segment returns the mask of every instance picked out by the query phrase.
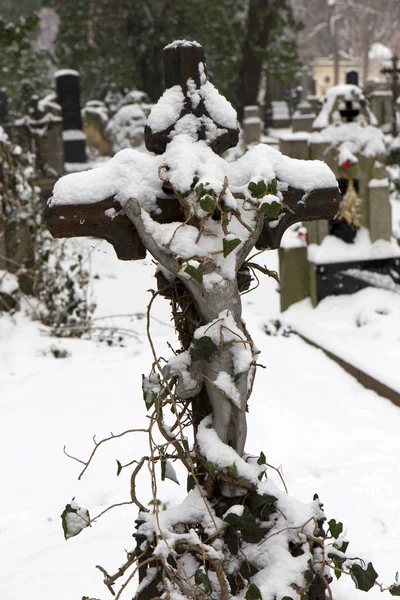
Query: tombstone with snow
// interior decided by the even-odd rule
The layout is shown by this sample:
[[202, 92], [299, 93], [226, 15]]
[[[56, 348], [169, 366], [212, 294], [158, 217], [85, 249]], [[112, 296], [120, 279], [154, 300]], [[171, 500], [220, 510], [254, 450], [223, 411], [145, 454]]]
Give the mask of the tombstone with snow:
[[80, 91], [79, 74], [76, 70], [65, 69], [55, 72], [57, 102], [61, 105], [63, 124], [63, 139], [65, 163], [71, 166], [71, 171], [79, 164], [85, 163], [87, 159], [86, 154], [86, 139], [83, 130], [80, 100]]
[[0, 126], [9, 136], [11, 132], [11, 122], [9, 114], [8, 99], [7, 93], [4, 89], [0, 89]]
[[[84, 173], [68, 175], [58, 181], [46, 210], [47, 225], [54, 237], [91, 236], [105, 239], [113, 245], [120, 260], [139, 260], [149, 252], [158, 263], [157, 277], [160, 293], [173, 302], [176, 328], [181, 344], [179, 352], [171, 358], [158, 376], [153, 372], [143, 390], [158, 390], [154, 399], [161, 433], [189, 470], [189, 511], [163, 512], [162, 539], [173, 546], [167, 562], [158, 553], [159, 538], [155, 518], [143, 506], [137, 522], [137, 553], [141, 586], [136, 597], [143, 600], [179, 591], [188, 597], [203, 597], [203, 585], [213, 597], [231, 597], [252, 586], [251, 577], [267, 565], [269, 557], [259, 558], [257, 543], [282, 526], [288, 531], [287, 520], [270, 503], [280, 503], [281, 493], [261, 482], [262, 461], [245, 462], [246, 412], [256, 367], [257, 351], [241, 317], [240, 289], [249, 284], [247, 257], [253, 248], [266, 249], [278, 247], [284, 231], [295, 222], [334, 217], [338, 209], [340, 197], [335, 177], [327, 166], [319, 161], [299, 163], [260, 143], [232, 163], [219, 156], [239, 141], [236, 113], [208, 80], [202, 47], [195, 42], [176, 42], [164, 48], [165, 93], [151, 111], [145, 130], [146, 153], [126, 148], [103, 166]], [[190, 454], [186, 442], [177, 429], [165, 429], [163, 412], [168, 406], [171, 389], [176, 402], [190, 412], [189, 425], [194, 428], [195, 444]], [[293, 562], [304, 552], [304, 566], [318, 554], [314, 541], [301, 543], [301, 552], [292, 552], [292, 544], [283, 532], [279, 538], [284, 559]], [[299, 582], [315, 600], [325, 599], [325, 586], [317, 574], [309, 585], [300, 573]], [[243, 562], [240, 551], [243, 543], [255, 544], [256, 554]], [[315, 500], [311, 530], [315, 532], [315, 518], [321, 523], [320, 503]], [[220, 539], [224, 555], [209, 546], [210, 536]], [[278, 597], [277, 581], [267, 581], [268, 594]], [[251, 529], [245, 530], [240, 516], [251, 514]], [[105, 584], [111, 587], [117, 579], [105, 573]], [[189, 574], [178, 568], [191, 561]], [[287, 595], [293, 588], [281, 583]], [[232, 572], [222, 564], [236, 564]], [[213, 525], [230, 522], [229, 528]]]
[[123, 97], [115, 108], [114, 114], [108, 122], [105, 129], [105, 134], [111, 149], [111, 153], [114, 154], [125, 148], [136, 148], [144, 146], [144, 129], [147, 117], [152, 106], [147, 95], [143, 92], [138, 90], [132, 90]]
[[313, 125], [315, 131], [301, 142], [301, 148], [309, 158], [322, 160], [328, 164], [336, 176], [343, 198], [337, 218], [329, 221], [318, 221], [307, 224], [308, 238], [308, 248], [306, 253], [304, 237], [295, 244], [293, 238], [288, 242], [291, 247], [280, 251], [281, 273], [289, 273], [283, 262], [288, 261], [290, 270], [296, 263], [301, 285], [295, 286], [292, 275], [287, 283], [283, 274], [281, 305], [282, 310], [306, 296], [311, 296], [314, 306], [327, 295], [354, 292], [368, 285], [368, 281], [373, 284], [383, 280], [381, 276], [400, 279], [398, 248], [391, 243], [391, 211], [385, 167], [386, 151], [382, 132], [376, 126], [376, 121], [360, 88], [353, 85], [341, 85], [327, 90], [321, 110]]
[[87, 102], [82, 110], [83, 122], [83, 129], [86, 139], [87, 147], [93, 149], [103, 156], [111, 155], [110, 145], [105, 134], [105, 129], [109, 119], [109, 113], [107, 107], [104, 102], [96, 100], [92, 100]]

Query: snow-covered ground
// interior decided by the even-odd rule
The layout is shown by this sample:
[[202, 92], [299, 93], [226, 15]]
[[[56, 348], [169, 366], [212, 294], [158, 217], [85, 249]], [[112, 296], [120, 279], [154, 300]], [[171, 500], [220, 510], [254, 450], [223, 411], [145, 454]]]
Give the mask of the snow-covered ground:
[[[133, 263], [118, 262], [110, 245], [90, 240], [78, 243], [91, 249], [91, 269], [98, 327], [113, 325], [130, 330], [123, 347], [94, 341], [50, 338], [42, 327], [22, 314], [0, 316], [0, 449], [2, 481], [0, 511], [1, 600], [19, 600], [26, 597], [36, 600], [79, 600], [84, 596], [102, 599], [111, 598], [95, 565], [101, 565], [111, 574], [125, 561], [125, 551], [134, 548], [132, 536], [137, 510], [129, 505], [112, 510], [79, 536], [64, 542], [60, 514], [72, 497], [89, 509], [92, 518], [111, 504], [129, 500], [129, 474], [126, 468], [117, 479], [117, 459], [123, 463], [147, 453], [146, 435], [132, 434], [105, 444], [81, 481], [76, 480], [83, 465], [66, 457], [62, 449], [84, 460], [93, 448], [92, 436], [103, 437], [147, 424], [141, 389], [141, 373], [149, 373], [152, 357], [146, 338], [146, 307], [154, 284], [152, 259]], [[324, 503], [327, 517], [343, 521], [353, 554], [371, 560], [380, 576], [379, 581], [390, 584], [400, 566], [400, 409], [364, 388], [320, 351], [306, 344], [298, 336], [266, 335], [264, 328], [269, 319], [279, 318], [279, 298], [274, 280], [265, 278], [257, 289], [243, 297], [245, 321], [262, 353], [260, 360], [267, 368], [259, 370], [250, 404], [247, 451], [258, 455], [262, 449], [270, 463], [281, 467], [291, 495], [309, 503], [316, 491]], [[400, 297], [386, 291], [369, 290], [346, 298], [325, 300], [313, 315], [328, 314], [331, 332], [347, 345], [354, 342], [366, 363], [370, 348], [377, 342], [382, 364], [387, 351], [394, 354], [400, 345], [399, 319]], [[175, 339], [167, 300], [155, 300], [151, 331], [158, 353], [168, 357], [171, 353], [165, 341]], [[334, 584], [335, 600], [354, 600], [362, 596], [348, 577]], [[160, 483], [158, 497], [165, 502], [175, 503], [185, 495], [184, 479], [181, 488], [170, 482]], [[137, 493], [144, 504], [152, 497], [144, 474]], [[276, 252], [262, 254], [259, 260], [270, 268], [277, 268]], [[68, 350], [69, 357], [55, 359], [51, 347]], [[368, 594], [372, 600], [382, 596], [377, 587]], [[389, 312], [376, 313], [376, 306], [390, 308]], [[357, 328], [356, 315], [365, 320], [365, 324]], [[125, 597], [133, 597], [134, 583]], [[112, 314], [130, 316], [102, 318]]]

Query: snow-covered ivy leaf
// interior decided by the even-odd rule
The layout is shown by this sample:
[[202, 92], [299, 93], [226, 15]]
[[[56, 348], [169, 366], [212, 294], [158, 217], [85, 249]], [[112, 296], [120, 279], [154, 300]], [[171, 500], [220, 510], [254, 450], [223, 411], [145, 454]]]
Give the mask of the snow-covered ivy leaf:
[[174, 482], [180, 485], [179, 481], [176, 474], [175, 470], [171, 462], [172, 461], [167, 460], [163, 461], [163, 459], [161, 462], [162, 466], [165, 461], [164, 468], [161, 469], [165, 471], [164, 472], [164, 477], [162, 477], [162, 480], [169, 479]]
[[66, 540], [79, 534], [82, 530], [90, 525], [90, 516], [87, 509], [79, 507], [73, 498], [71, 503], [66, 505], [61, 517], [64, 536]]
[[203, 282], [203, 265], [201, 262], [198, 267], [194, 267], [194, 266], [189, 264], [184, 268], [184, 272], [191, 278], [198, 282], [200, 284], [204, 283]]
[[357, 564], [353, 564], [350, 568], [350, 573], [353, 580], [355, 584], [357, 589], [364, 591], [369, 591], [374, 585], [378, 575], [370, 561], [365, 569]]
[[192, 346], [190, 350], [190, 355], [193, 361], [201, 360], [210, 361], [212, 355], [215, 351], [218, 348], [210, 336], [203, 336], [202, 337], [194, 340]]
[[224, 521], [235, 527], [240, 530], [244, 533], [250, 533], [257, 528], [257, 524], [254, 516], [251, 512], [247, 506], [245, 506], [241, 515], [239, 515], [233, 512], [228, 513], [224, 518]]
[[270, 181], [268, 185], [268, 193], [275, 195], [277, 194], [277, 179], [275, 178]]
[[195, 581], [196, 585], [202, 585], [206, 591], [207, 595], [211, 595], [213, 590], [212, 591], [212, 586], [209, 578], [206, 572], [201, 568], [195, 572]]
[[394, 584], [389, 587], [389, 593], [393, 596], [400, 596], [400, 585], [399, 585]]
[[202, 196], [199, 202], [201, 208], [204, 212], [209, 213], [213, 213], [215, 209], [217, 204], [215, 195], [205, 194], [206, 195]]
[[335, 519], [331, 519], [328, 523], [330, 532], [331, 532], [332, 536], [336, 539], [339, 537], [343, 530], [343, 524], [340, 522], [336, 522], [336, 520]]
[[151, 408], [162, 389], [161, 379], [159, 373], [152, 371], [149, 376], [142, 375], [142, 386], [143, 398], [145, 402], [146, 408], [148, 410]]
[[230, 476], [236, 479], [238, 478], [238, 474], [237, 467], [235, 463], [233, 463], [233, 464], [227, 467], [227, 471]]
[[117, 464], [117, 476], [119, 476], [122, 470], [122, 465], [120, 461], [118, 460], [116, 460]]
[[247, 600], [262, 600], [262, 596], [260, 590], [254, 583], [250, 583], [249, 587], [246, 593], [245, 598]]
[[251, 181], [248, 185], [248, 189], [250, 192], [253, 198], [257, 199], [261, 199], [267, 192], [267, 187], [264, 181], [262, 180], [256, 183]]
[[223, 238], [223, 255], [225, 258], [241, 243], [241, 239], [235, 238], [231, 239]]
[[341, 578], [343, 565], [346, 560], [346, 558], [340, 557], [333, 555], [330, 556], [334, 564], [334, 573], [337, 579]]
[[192, 474], [189, 474], [187, 478], [187, 493], [188, 493], [193, 489], [195, 488], [196, 483], [194, 478]]
[[260, 206], [260, 212], [270, 219], [276, 219], [282, 211], [282, 205], [281, 203], [276, 201], [272, 201], [271, 203], [265, 202]]
[[349, 541], [345, 540], [341, 539], [343, 540], [336, 540], [333, 545], [333, 547], [345, 554], [349, 545]]

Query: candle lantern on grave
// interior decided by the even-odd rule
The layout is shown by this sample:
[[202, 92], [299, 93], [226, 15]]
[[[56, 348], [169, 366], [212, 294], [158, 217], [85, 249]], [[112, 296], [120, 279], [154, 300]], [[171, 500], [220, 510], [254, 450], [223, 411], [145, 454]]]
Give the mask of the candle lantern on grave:
[[[243, 459], [246, 437], [246, 412], [256, 365], [256, 350], [241, 316], [240, 290], [248, 284], [246, 258], [253, 248], [268, 249], [277, 248], [286, 229], [295, 222], [334, 217], [339, 207], [340, 195], [334, 174], [320, 161], [295, 161], [263, 144], [254, 147], [235, 162], [227, 162], [220, 155], [239, 141], [236, 113], [208, 80], [202, 46], [194, 42], [176, 42], [164, 48], [164, 60], [166, 91], [151, 111], [145, 130], [145, 144], [152, 155], [130, 149], [121, 151], [105, 165], [87, 172], [68, 175], [57, 183], [46, 210], [47, 226], [54, 237], [94, 236], [111, 242], [121, 260], [140, 260], [149, 252], [159, 264], [158, 279], [162, 293], [177, 306], [175, 323], [182, 347], [161, 372], [179, 400], [189, 405], [195, 440], [194, 476], [204, 485], [206, 501], [210, 500], [217, 518], [221, 518], [228, 508], [248, 497], [257, 486], [258, 479], [248, 485], [245, 476], [238, 479], [233, 471], [223, 467], [206, 475], [204, 464], [210, 464], [208, 436], [213, 435], [214, 445], [234, 454], [239, 470], [247, 464]], [[136, 597], [144, 599], [161, 595], [165, 579], [157, 561], [156, 576], [151, 580], [148, 560], [139, 571], [140, 580], [149, 582]], [[137, 543], [142, 557], [154, 551], [153, 542], [147, 543], [143, 533], [149, 522], [143, 510], [138, 521]], [[248, 584], [251, 571], [243, 564], [241, 578], [229, 577], [223, 582], [234, 596]], [[160, 431], [176, 450], [177, 445], [163, 425], [161, 394], [157, 402]], [[203, 531], [202, 516], [195, 533], [205, 541], [210, 536]], [[318, 600], [326, 595], [324, 590], [314, 597]], [[214, 496], [222, 500], [213, 503]]]

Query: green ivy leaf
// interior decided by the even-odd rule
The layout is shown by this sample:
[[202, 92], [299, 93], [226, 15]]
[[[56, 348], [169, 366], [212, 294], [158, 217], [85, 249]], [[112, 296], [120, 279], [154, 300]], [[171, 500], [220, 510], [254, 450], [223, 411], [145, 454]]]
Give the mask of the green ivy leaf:
[[343, 524], [340, 522], [336, 522], [336, 520], [335, 519], [331, 519], [328, 523], [330, 532], [335, 539], [337, 539], [343, 531]]
[[188, 274], [189, 276], [200, 284], [204, 283], [203, 282], [203, 264], [199, 264], [197, 268], [191, 265], [187, 265], [184, 270], [184, 272]]
[[272, 201], [271, 203], [266, 202], [261, 205], [260, 208], [260, 212], [270, 219], [277, 219], [277, 218], [282, 211], [282, 205], [281, 203], [276, 201]]
[[236, 479], [238, 478], [238, 474], [237, 467], [235, 463], [233, 463], [233, 465], [228, 466], [227, 469], [228, 474], [232, 477]]
[[277, 193], [277, 180], [276, 178], [271, 180], [268, 186], [268, 193], [271, 194], [276, 195]]
[[262, 600], [262, 596], [260, 591], [258, 587], [253, 583], [250, 583], [249, 587], [246, 593], [245, 598], [247, 600]]
[[370, 561], [365, 569], [357, 564], [353, 564], [350, 568], [350, 573], [353, 580], [355, 584], [357, 589], [364, 591], [369, 591], [374, 585], [378, 575]]
[[256, 183], [254, 182], [250, 182], [248, 186], [248, 190], [249, 190], [253, 198], [260, 199], [267, 193], [267, 187], [264, 181], [262, 180]]
[[211, 473], [215, 472], [217, 468], [215, 464], [209, 461], [206, 461], [204, 464], [206, 470], [210, 473]]
[[203, 585], [207, 594], [207, 595], [211, 595], [213, 590], [212, 591], [212, 586], [209, 578], [206, 572], [202, 569], [198, 569], [195, 573], [195, 581], [196, 585]]
[[342, 558], [337, 556], [331, 556], [332, 559], [335, 567], [334, 572], [335, 575], [337, 579], [341, 578], [343, 565], [346, 560], [346, 558]]
[[345, 540], [336, 540], [333, 545], [333, 547], [340, 551], [344, 553], [346, 553], [347, 549], [349, 545], [349, 541]]
[[207, 213], [213, 213], [216, 207], [216, 197], [209, 194], [204, 194], [206, 195], [202, 196], [199, 202], [201, 209]]
[[203, 337], [194, 340], [192, 346], [190, 350], [190, 355], [193, 361], [202, 360], [209, 362], [214, 352], [216, 351], [217, 347], [211, 337], [207, 336], [201, 336]]
[[303, 572], [304, 579], [305, 579], [307, 583], [311, 583], [313, 581], [314, 577], [314, 573], [312, 569], [307, 569], [307, 570]]
[[262, 495], [258, 494], [252, 494], [247, 497], [247, 502], [252, 512], [255, 512], [267, 504], [272, 505], [279, 499], [274, 496], [266, 494]]
[[187, 478], [187, 493], [188, 493], [193, 489], [195, 488], [196, 483], [194, 478], [192, 474], [189, 474]]
[[122, 465], [120, 461], [118, 460], [116, 460], [117, 464], [117, 476], [119, 476], [122, 470]]
[[223, 256], [226, 258], [241, 242], [241, 240], [237, 238], [229, 239], [223, 238]]
[[393, 596], [400, 596], [400, 585], [394, 584], [389, 587], [389, 593]]
[[251, 512], [247, 506], [245, 506], [242, 515], [238, 515], [234, 513], [230, 513], [224, 517], [224, 521], [235, 527], [240, 530], [244, 533], [250, 533], [257, 528], [257, 524], [254, 516]]
[[266, 464], [266, 457], [262, 450], [260, 454], [260, 455], [257, 461], [257, 464], [260, 465]]

